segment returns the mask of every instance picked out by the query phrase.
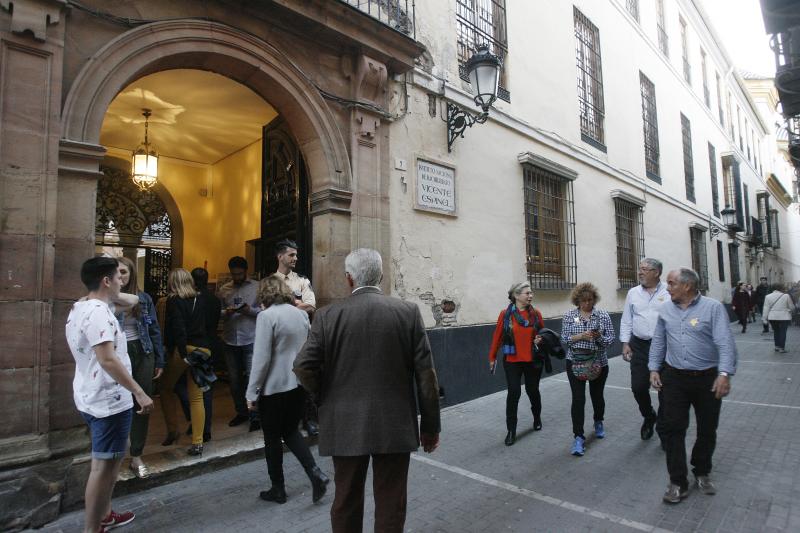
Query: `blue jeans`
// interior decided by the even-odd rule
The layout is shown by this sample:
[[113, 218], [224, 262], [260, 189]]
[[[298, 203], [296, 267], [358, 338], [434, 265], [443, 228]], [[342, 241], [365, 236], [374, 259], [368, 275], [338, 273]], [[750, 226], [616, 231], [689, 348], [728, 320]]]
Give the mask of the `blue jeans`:
[[230, 388], [236, 413], [239, 415], [248, 417], [252, 420], [258, 419], [257, 413], [248, 411], [245, 396], [246, 390], [248, 386], [253, 354], [253, 344], [240, 346], [236, 346], [225, 344], [225, 354], [230, 384]]

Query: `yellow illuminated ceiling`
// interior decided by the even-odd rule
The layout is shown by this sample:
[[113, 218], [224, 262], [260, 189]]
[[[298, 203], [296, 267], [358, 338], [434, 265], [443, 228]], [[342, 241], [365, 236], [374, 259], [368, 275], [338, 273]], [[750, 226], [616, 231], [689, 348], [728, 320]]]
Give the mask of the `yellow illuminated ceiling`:
[[133, 150], [142, 142], [144, 133], [142, 108], [152, 109], [150, 120], [150, 141], [161, 155], [199, 163], [212, 164], [261, 138], [263, 126], [275, 118], [277, 113], [266, 101], [245, 86], [218, 74], [197, 70], [180, 69], [160, 72], [139, 79], [121, 91], [109, 106], [101, 131], [101, 144], [109, 148]]

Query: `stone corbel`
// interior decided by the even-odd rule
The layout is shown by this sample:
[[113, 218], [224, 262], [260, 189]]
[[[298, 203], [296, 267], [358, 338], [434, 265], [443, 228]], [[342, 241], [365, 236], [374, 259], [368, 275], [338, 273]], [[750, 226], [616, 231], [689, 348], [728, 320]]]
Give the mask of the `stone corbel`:
[[0, 0], [0, 6], [11, 13], [12, 17], [11, 26], [11, 32], [18, 34], [31, 33], [36, 40], [46, 41], [47, 33], [47, 26], [59, 23], [62, 9], [67, 5], [66, 0]]
[[366, 101], [379, 106], [383, 106], [385, 98], [388, 75], [386, 66], [382, 63], [368, 56], [362, 54], [355, 58], [350, 66], [349, 71], [352, 86], [351, 89], [353, 96], [356, 101]]
[[100, 164], [107, 152], [103, 146], [65, 139], [61, 139], [59, 145], [59, 174], [67, 174], [76, 175], [92, 179], [97, 179], [102, 175], [99, 169]]
[[337, 213], [350, 214], [351, 211], [352, 191], [330, 187], [310, 194], [310, 212], [311, 216], [315, 216], [333, 212]]

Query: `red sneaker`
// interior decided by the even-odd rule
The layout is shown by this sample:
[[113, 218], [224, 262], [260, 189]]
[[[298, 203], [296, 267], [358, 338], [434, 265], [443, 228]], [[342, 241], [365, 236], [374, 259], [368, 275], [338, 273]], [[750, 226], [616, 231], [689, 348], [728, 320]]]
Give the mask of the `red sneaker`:
[[117, 513], [112, 510], [108, 516], [101, 521], [101, 527], [106, 531], [127, 525], [134, 520], [135, 516], [133, 512], [128, 511], [120, 513]]

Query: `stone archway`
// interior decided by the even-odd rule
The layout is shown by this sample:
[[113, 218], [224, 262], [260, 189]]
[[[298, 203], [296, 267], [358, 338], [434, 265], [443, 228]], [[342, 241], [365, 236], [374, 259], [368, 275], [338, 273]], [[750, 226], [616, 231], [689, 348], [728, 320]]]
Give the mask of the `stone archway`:
[[59, 166], [59, 180], [78, 178], [84, 191], [94, 190], [83, 177], [96, 175], [104, 150], [99, 144], [100, 131], [107, 108], [115, 96], [125, 87], [140, 77], [160, 71], [178, 68], [189, 68], [212, 71], [245, 85], [272, 104], [286, 121], [299, 146], [307, 166], [310, 185], [315, 284], [323, 303], [343, 296], [340, 284], [328, 281], [340, 278], [341, 264], [351, 247], [350, 210], [352, 187], [351, 165], [342, 133], [348, 126], [332, 112], [312, 81], [279, 50], [268, 43], [240, 30], [218, 23], [193, 20], [176, 20], [147, 24], [122, 34], [107, 44], [88, 60], [76, 78], [66, 97], [62, 116], [63, 124]]

